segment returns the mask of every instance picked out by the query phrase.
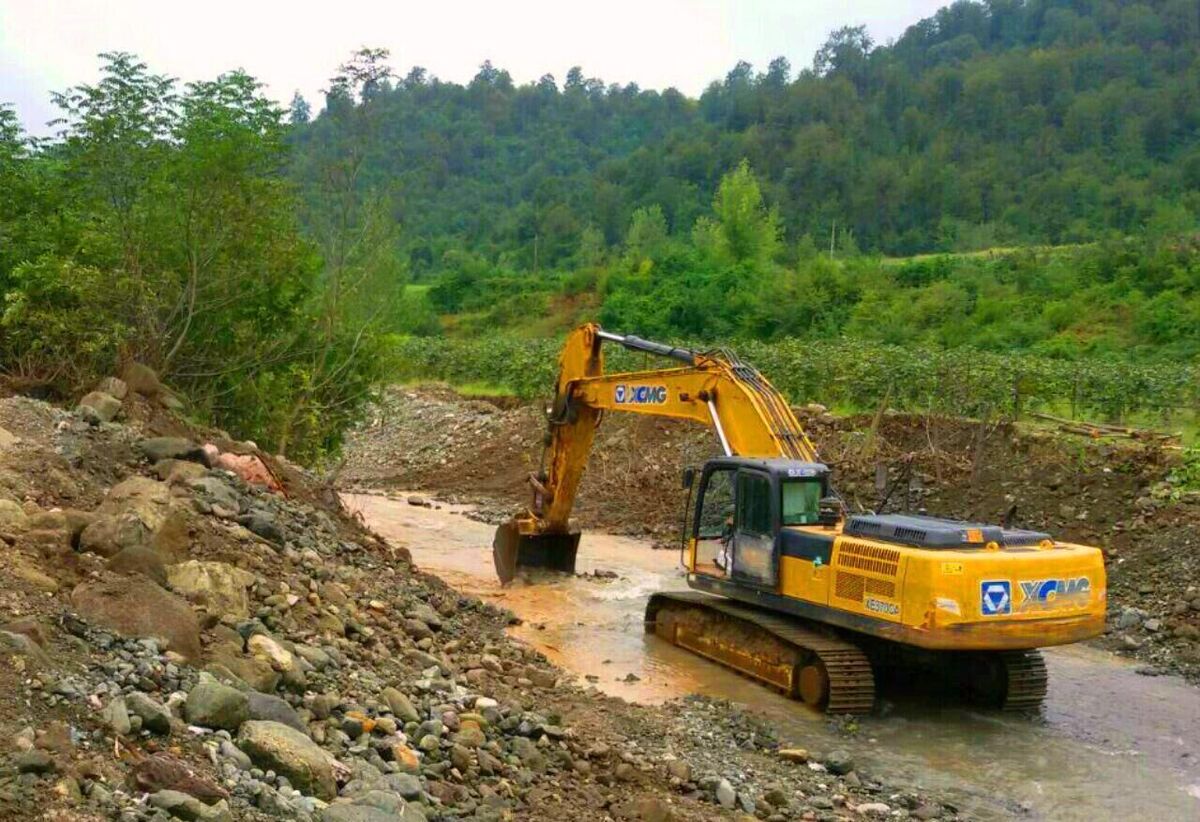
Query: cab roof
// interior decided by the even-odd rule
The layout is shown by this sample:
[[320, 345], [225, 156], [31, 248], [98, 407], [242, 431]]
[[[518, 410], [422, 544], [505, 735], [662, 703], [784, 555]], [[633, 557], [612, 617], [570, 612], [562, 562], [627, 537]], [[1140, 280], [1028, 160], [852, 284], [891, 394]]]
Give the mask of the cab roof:
[[734, 456], [723, 456], [710, 459], [705, 467], [720, 468], [753, 468], [783, 479], [826, 478], [831, 471], [826, 464], [783, 458], [765, 458]]

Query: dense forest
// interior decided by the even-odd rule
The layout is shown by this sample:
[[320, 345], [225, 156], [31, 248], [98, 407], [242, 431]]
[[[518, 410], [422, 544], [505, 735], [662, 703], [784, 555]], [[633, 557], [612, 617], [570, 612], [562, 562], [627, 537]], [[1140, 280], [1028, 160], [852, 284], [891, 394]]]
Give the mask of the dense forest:
[[[660, 207], [671, 235], [689, 235], [697, 218], [707, 214], [721, 177], [746, 159], [758, 177], [789, 247], [807, 237], [826, 247], [832, 232], [844, 232], [863, 251], [900, 255], [1028, 243], [1064, 244], [1141, 231], [1150, 220], [1177, 221], [1179, 207], [1195, 213], [1200, 205], [1200, 9], [1195, 0], [960, 0], [912, 26], [893, 44], [875, 45], [862, 26], [836, 30], [808, 67], [796, 71], [781, 57], [761, 71], [741, 62], [697, 99], [586, 77], [580, 67], [518, 87], [506, 71], [486, 63], [467, 86], [441, 81], [417, 66], [401, 78], [381, 78], [367, 90], [378, 124], [367, 146], [361, 184], [387, 192], [415, 273], [443, 267], [447, 252], [470, 252], [523, 271], [572, 266], [599, 247], [620, 245], [637, 208]], [[347, 99], [333, 86], [323, 114], [296, 134], [300, 179], [312, 178], [307, 161], [338, 145]], [[308, 105], [298, 100], [293, 119], [307, 121]]]

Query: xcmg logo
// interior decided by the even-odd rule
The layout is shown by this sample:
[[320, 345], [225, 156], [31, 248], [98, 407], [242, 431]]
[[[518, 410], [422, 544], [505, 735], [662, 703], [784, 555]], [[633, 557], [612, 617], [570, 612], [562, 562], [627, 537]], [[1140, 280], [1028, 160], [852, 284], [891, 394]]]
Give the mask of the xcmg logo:
[[1087, 576], [1072, 578], [1020, 581], [1019, 586], [1024, 599], [1017, 608], [1022, 611], [1048, 609], [1069, 604], [1080, 604], [1088, 599], [1090, 594], [1090, 581]]
[[638, 385], [615, 385], [614, 396], [616, 404], [665, 404], [667, 400], [667, 389], [665, 385], [652, 386]]

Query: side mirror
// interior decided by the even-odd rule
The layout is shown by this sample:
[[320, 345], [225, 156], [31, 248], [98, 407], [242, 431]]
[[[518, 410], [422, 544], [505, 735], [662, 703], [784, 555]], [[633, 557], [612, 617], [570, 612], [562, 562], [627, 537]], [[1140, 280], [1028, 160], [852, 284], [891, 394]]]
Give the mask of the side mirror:
[[687, 489], [692, 488], [695, 476], [695, 469], [691, 467], [688, 467], [684, 469], [682, 477], [682, 488]]

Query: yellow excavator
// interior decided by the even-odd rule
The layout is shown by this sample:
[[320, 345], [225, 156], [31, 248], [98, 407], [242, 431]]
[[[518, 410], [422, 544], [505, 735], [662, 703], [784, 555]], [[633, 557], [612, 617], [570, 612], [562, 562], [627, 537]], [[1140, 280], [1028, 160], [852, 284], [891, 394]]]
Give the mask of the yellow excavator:
[[[1046, 668], [1038, 648], [1081, 641], [1104, 632], [1107, 578], [1098, 548], [1060, 542], [1041, 532], [920, 515], [849, 513], [831, 486], [830, 473], [780, 393], [756, 370], [726, 350], [696, 352], [602, 330], [590, 323], [570, 333], [562, 350], [543, 469], [530, 477], [534, 504], [498, 528], [492, 548], [498, 577], [507, 584], [523, 566], [573, 572], [580, 535], [570, 524], [571, 509], [603, 412], [616, 411], [696, 421], [711, 427], [724, 453], [683, 476], [689, 499], [685, 509], [682, 557], [691, 591], [655, 593], [645, 614], [647, 631], [772, 686], [814, 708], [836, 714], [868, 713], [875, 703], [875, 672], [899, 660], [956, 672], [952, 680], [978, 701], [1008, 710], [1036, 710], [1047, 692]], [[602, 347], [608, 343], [678, 361], [676, 368], [605, 374]]]

